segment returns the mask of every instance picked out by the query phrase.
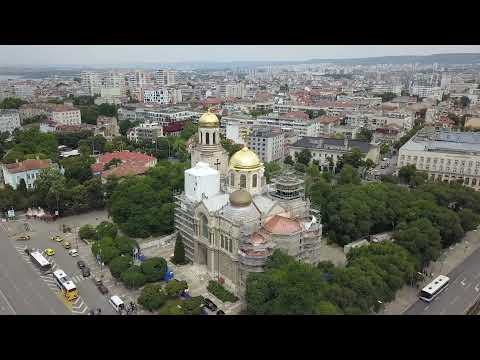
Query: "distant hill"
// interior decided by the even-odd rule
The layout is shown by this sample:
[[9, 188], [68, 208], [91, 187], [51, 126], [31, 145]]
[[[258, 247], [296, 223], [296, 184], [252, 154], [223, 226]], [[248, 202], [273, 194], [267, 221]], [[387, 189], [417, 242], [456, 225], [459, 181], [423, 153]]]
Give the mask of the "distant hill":
[[422, 56], [388, 56], [380, 57], [362, 58], [340, 59], [311, 59], [305, 62], [309, 64], [330, 63], [344, 65], [352, 65], [356, 64], [361, 65], [388, 64], [392, 64], [396, 65], [401, 64], [409, 64], [413, 63], [426, 64], [431, 64], [436, 63], [448, 65], [459, 64], [473, 64], [480, 63], [480, 53], [451, 53], [449, 54], [437, 54]]

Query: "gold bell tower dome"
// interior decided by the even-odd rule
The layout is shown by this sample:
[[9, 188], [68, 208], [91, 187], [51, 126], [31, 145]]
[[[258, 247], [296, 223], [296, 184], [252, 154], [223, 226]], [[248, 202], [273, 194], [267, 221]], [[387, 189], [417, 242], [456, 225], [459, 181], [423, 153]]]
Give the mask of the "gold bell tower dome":
[[219, 120], [217, 116], [208, 109], [208, 111], [200, 117], [198, 124], [199, 124], [199, 127], [206, 128], [210, 128], [219, 127]]

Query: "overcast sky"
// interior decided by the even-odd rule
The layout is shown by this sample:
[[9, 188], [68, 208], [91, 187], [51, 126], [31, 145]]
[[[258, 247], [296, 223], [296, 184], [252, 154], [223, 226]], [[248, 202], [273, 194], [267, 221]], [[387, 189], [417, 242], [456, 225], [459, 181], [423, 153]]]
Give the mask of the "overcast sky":
[[425, 55], [441, 53], [480, 53], [480, 45], [443, 46], [439, 45], [378, 45], [374, 46], [348, 45], [341, 46], [333, 45], [290, 45], [286, 46], [270, 45], [257, 45], [253, 46], [239, 45], [198, 45], [190, 46], [186, 45], [132, 46], [117, 45], [113, 46], [65, 46], [27, 46], [23, 45], [13, 46], [0, 45], [0, 65], [48, 65], [52, 64], [65, 65], [88, 65], [146, 63], [155, 63], [213, 61], [218, 62], [241, 61], [276, 61], [307, 60], [313, 58], [352, 58], [399, 55]]

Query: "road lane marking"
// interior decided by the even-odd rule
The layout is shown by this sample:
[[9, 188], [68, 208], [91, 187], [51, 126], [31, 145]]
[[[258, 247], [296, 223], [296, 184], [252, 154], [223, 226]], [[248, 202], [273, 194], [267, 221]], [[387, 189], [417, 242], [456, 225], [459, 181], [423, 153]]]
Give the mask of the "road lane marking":
[[460, 297], [460, 296], [457, 295], [450, 303], [452, 305], [461, 298]]
[[0, 294], [7, 305], [13, 314], [15, 315], [17, 314], [11, 303], [9, 301], [1, 289], [0, 290]]
[[427, 305], [424, 309], [426, 312], [430, 307], [430, 305]]
[[443, 309], [440, 313], [440, 315], [445, 315], [446, 311], [446, 309]]
[[475, 291], [478, 292], [480, 291], [480, 286], [479, 288], [480, 283], [475, 286]]

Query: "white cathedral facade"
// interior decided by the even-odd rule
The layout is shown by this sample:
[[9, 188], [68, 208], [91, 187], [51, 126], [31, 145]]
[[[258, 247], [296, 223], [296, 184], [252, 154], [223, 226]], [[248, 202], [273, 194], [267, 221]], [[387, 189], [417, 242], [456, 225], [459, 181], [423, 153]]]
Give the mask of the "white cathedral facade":
[[302, 261], [313, 263], [318, 262], [322, 233], [322, 227], [318, 216], [303, 195], [303, 181], [287, 174], [277, 178], [274, 185], [267, 185], [264, 175], [264, 167], [255, 153], [245, 147], [237, 152], [228, 160], [228, 155], [220, 144], [218, 117], [208, 111], [199, 119], [198, 144], [192, 151], [192, 168], [185, 171], [185, 191], [176, 197], [175, 220], [175, 227], [183, 239], [186, 257], [195, 264], [204, 265], [212, 277], [222, 281], [226, 287], [241, 297], [244, 295], [248, 273], [263, 271], [265, 263], [276, 247]]

